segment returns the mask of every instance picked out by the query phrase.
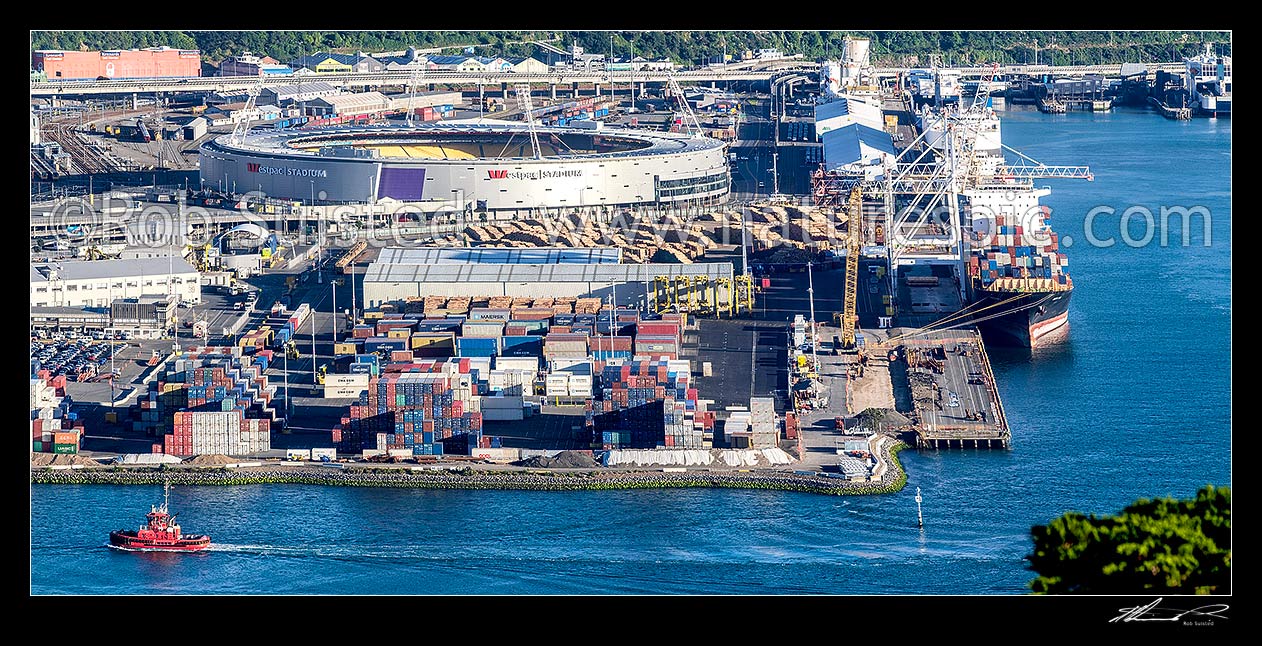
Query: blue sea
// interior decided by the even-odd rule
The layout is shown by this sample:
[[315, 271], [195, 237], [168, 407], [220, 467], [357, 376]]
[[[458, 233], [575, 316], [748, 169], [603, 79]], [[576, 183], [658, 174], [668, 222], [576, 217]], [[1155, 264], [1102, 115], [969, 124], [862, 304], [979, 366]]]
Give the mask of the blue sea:
[[[1012, 451], [902, 452], [910, 480], [904, 492], [887, 496], [842, 498], [760, 491], [688, 490], [567, 493], [393, 490], [291, 486], [195, 487], [173, 490], [171, 502], [186, 529], [216, 538], [214, 550], [194, 555], [120, 553], [104, 547], [109, 530], [138, 525], [149, 504], [161, 498], [158, 487], [34, 486], [31, 492], [31, 592], [35, 594], [621, 594], [626, 593], [1021, 594], [1031, 576], [1022, 559], [1030, 550], [1029, 528], [1069, 510], [1111, 514], [1138, 497], [1189, 496], [1206, 483], [1230, 485], [1231, 121], [1202, 119], [1179, 123], [1139, 109], [1048, 115], [1015, 108], [1002, 112], [1005, 143], [1046, 164], [1090, 165], [1096, 180], [1048, 180], [1053, 225], [1066, 245], [1075, 286], [1067, 341], [1035, 353], [994, 352], [996, 376], [1014, 434]], [[1197, 217], [1186, 243], [1177, 217], [1168, 243], [1131, 247], [1120, 239], [1121, 214], [1135, 205], [1148, 209], [1159, 225], [1161, 207], [1205, 207], [1211, 215], [1210, 245]], [[1083, 227], [1090, 211], [1104, 205], [1115, 213], [1095, 217], [1092, 236], [1119, 240], [1111, 248], [1090, 245]], [[918, 486], [924, 498], [925, 528], [918, 530], [913, 496]], [[1131, 239], [1143, 239], [1143, 213], [1130, 216]]]

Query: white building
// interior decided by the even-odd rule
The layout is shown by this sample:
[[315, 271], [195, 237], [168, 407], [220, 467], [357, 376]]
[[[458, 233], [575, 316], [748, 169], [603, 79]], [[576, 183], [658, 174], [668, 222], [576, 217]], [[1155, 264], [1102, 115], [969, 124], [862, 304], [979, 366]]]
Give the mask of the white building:
[[186, 302], [200, 303], [201, 292], [199, 275], [195, 268], [182, 258], [147, 258], [124, 260], [86, 261], [67, 261], [32, 264], [30, 274], [30, 303], [32, 307], [73, 307], [108, 308], [117, 299], [154, 295], [161, 296], [171, 295]]

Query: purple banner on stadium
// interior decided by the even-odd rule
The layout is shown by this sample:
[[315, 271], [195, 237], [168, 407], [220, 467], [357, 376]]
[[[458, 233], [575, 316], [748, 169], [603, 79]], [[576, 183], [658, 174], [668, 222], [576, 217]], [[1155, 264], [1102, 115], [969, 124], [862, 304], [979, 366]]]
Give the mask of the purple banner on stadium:
[[418, 168], [383, 167], [381, 173], [378, 193], [378, 197], [387, 197], [404, 201], [418, 201], [422, 199], [425, 177], [425, 168]]

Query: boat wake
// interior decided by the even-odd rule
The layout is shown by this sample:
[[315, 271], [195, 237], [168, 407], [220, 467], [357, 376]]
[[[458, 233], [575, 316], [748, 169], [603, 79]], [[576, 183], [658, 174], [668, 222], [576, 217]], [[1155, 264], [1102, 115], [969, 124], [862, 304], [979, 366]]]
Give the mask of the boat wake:
[[215, 548], [213, 544], [207, 548], [200, 550], [177, 549], [163, 548], [137, 548], [120, 546], [105, 542], [104, 546], [114, 550], [126, 552], [140, 552], [163, 553], [196, 553], [200, 551], [206, 551]]

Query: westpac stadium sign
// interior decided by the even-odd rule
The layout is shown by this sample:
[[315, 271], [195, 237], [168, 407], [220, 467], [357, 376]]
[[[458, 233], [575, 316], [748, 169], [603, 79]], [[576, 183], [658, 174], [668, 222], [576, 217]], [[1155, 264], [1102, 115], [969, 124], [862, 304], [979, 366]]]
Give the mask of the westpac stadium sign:
[[328, 173], [327, 169], [317, 169], [267, 166], [252, 162], [247, 164], [247, 171], [253, 173], [287, 176], [301, 177], [324, 178], [328, 178]]

